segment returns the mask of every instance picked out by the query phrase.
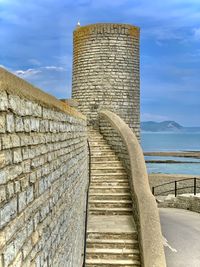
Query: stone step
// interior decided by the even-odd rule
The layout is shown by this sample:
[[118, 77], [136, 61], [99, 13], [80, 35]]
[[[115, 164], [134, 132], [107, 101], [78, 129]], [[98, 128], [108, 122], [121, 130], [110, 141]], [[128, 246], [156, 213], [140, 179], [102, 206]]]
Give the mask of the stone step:
[[117, 182], [118, 183], [129, 183], [129, 181], [127, 177], [123, 178], [106, 176], [108, 177], [104, 178], [94, 178], [94, 177], [93, 175], [91, 180], [93, 184], [93, 182], [96, 183], [113, 183]]
[[117, 155], [114, 153], [116, 152], [109, 149], [103, 149], [105, 148], [99, 149], [95, 149], [91, 148], [90, 150], [93, 155], [99, 155], [103, 154], [107, 155], [105, 154], [112, 155], [110, 154]]
[[98, 259], [87, 259], [86, 262], [86, 267], [100, 267], [98, 266], [105, 267], [130, 267], [128, 266], [135, 267], [139, 267], [141, 266], [139, 261], [137, 260], [132, 259], [124, 260], [116, 260]]
[[95, 137], [89, 139], [89, 145], [92, 146], [105, 146], [103, 145], [108, 146], [110, 147], [106, 140], [102, 137], [96, 137], [94, 138]]
[[136, 231], [126, 232], [98, 232], [88, 231], [87, 236], [88, 241], [90, 239], [108, 240], [137, 240], [138, 236]]
[[125, 183], [129, 184], [129, 181], [127, 177], [125, 176], [126, 177], [122, 177], [116, 176], [116, 178], [113, 174], [113, 176], [109, 176], [105, 175], [105, 177], [101, 178], [103, 177], [96, 177], [96, 175], [91, 175], [91, 183], [114, 183], [116, 182], [120, 184], [121, 183]]
[[97, 248], [127, 248], [128, 249], [133, 248], [138, 248], [139, 247], [138, 242], [137, 240], [133, 240], [115, 239], [87, 239], [87, 247], [90, 248], [94, 247]]
[[94, 134], [100, 134], [99, 129], [94, 128], [90, 127], [88, 127], [88, 132]]
[[99, 151], [104, 150], [112, 152], [112, 150], [109, 145], [104, 144], [100, 144], [96, 145], [90, 144], [90, 147], [91, 151]]
[[91, 173], [92, 175], [99, 174], [103, 175], [104, 173], [104, 175], [108, 173], [114, 174], [114, 175], [116, 174], [121, 175], [125, 175], [127, 174], [125, 170], [123, 169], [125, 168], [122, 168], [118, 169], [114, 167], [114, 168], [97, 169], [91, 169]]
[[91, 209], [102, 208], [106, 210], [112, 208], [128, 208], [132, 209], [132, 201], [128, 200], [123, 200], [119, 201], [118, 199], [118, 201], [114, 200], [116, 201], [110, 200], [89, 200], [89, 208]]
[[98, 173], [96, 174], [94, 175], [93, 173], [91, 176], [92, 178], [99, 179], [97, 178], [104, 179], [123, 179], [127, 178], [128, 180], [128, 177], [126, 173], [125, 174], [117, 173], [112, 174], [114, 173], [105, 173], [107, 174]]
[[132, 203], [130, 187], [129, 186], [128, 176], [123, 165], [115, 153], [100, 133], [93, 129], [89, 134], [89, 140], [91, 152], [91, 180], [89, 194], [89, 204], [88, 208], [89, 212], [89, 226], [87, 232], [86, 267], [135, 267], [140, 267], [140, 258], [138, 241], [138, 237], [135, 226], [129, 228], [129, 224], [133, 219]]
[[98, 131], [100, 130], [91, 130], [93, 131], [88, 131], [88, 135], [91, 136], [104, 136]]
[[129, 187], [121, 186], [110, 187], [106, 186], [94, 186], [96, 187], [90, 186], [89, 193], [111, 193], [109, 194], [114, 193], [129, 193], [130, 191]]
[[89, 133], [88, 136], [89, 136], [89, 140], [93, 139], [94, 138], [104, 138], [104, 136], [99, 133], [96, 133], [92, 132], [94, 133]]
[[113, 148], [112, 150], [111, 147], [108, 145], [101, 145], [97, 146], [96, 144], [96, 146], [92, 145], [90, 145], [90, 149], [93, 151], [98, 151], [96, 152], [104, 150], [108, 152], [111, 151], [109, 152], [114, 152]]
[[89, 206], [89, 214], [96, 215], [131, 215], [132, 213], [132, 208], [110, 208], [108, 207], [104, 208], [106, 207], [99, 208], [97, 207], [93, 208]]
[[[102, 152], [97, 153], [99, 152], [97, 152], [93, 153], [92, 151], [91, 154], [90, 154], [92, 158], [95, 158], [96, 161], [96, 159], [95, 157], [102, 157], [107, 156], [105, 157], [110, 158], [111, 157], [113, 161], [115, 159], [116, 161], [117, 157], [113, 151], [113, 153], [109, 153], [104, 151]], [[100, 159], [97, 159], [97, 160], [101, 161], [100, 160]]]
[[95, 137], [97, 138], [92, 137], [94, 138], [89, 138], [89, 145], [94, 145], [92, 144], [98, 145], [96, 144], [102, 145], [100, 144], [105, 145], [103, 144], [107, 145], [108, 145], [108, 144], [104, 138], [102, 137]]
[[[107, 141], [104, 139], [98, 142], [99, 141], [91, 141], [93, 142], [90, 141], [94, 147], [100, 147], [99, 143], [100, 144], [101, 144], [102, 147], [102, 144], [105, 144], [105, 146], [110, 147], [111, 148]], [[104, 145], [103, 145], [103, 146], [104, 146]]]
[[117, 166], [113, 167], [111, 162], [110, 164], [109, 162], [109, 165], [107, 162], [107, 166], [102, 166], [99, 164], [92, 164], [91, 169], [92, 170], [102, 170], [100, 171], [105, 170], [114, 170], [112, 169], [117, 170], [123, 170], [125, 173], [125, 170], [123, 166]]
[[109, 166], [116, 167], [123, 167], [123, 165], [119, 160], [115, 160], [111, 161], [111, 159], [108, 163], [108, 161], [93, 161], [92, 160], [93, 164], [92, 168], [98, 168], [101, 167], [99, 168], [107, 167], [111, 167]]
[[92, 200], [131, 200], [131, 196], [130, 192], [126, 193], [104, 193], [102, 196], [102, 193], [94, 192], [89, 192], [89, 199]]
[[96, 135], [98, 134], [95, 135], [93, 134], [89, 134], [89, 142], [93, 141], [97, 141], [102, 140], [106, 141], [102, 135]]
[[92, 181], [90, 185], [93, 187], [98, 186], [106, 186], [111, 187], [115, 186], [113, 187], [118, 186], [126, 186], [126, 188], [129, 184], [127, 179], [123, 180], [99, 180], [97, 179], [93, 180], [92, 178]]
[[96, 140], [89, 140], [90, 147], [91, 146], [105, 146], [103, 145], [109, 146], [107, 142], [106, 143], [106, 139], [105, 141], [102, 137], [102, 139]]
[[87, 248], [86, 252], [87, 254], [86, 260], [87, 259], [108, 259], [112, 260], [121, 259], [121, 260], [126, 259], [133, 259], [138, 260], [140, 259], [139, 250], [137, 249], [128, 249], [124, 248], [120, 249], [116, 248], [106, 248], [108, 249], [102, 248]]
[[105, 204], [119, 204], [117, 203], [124, 204], [132, 204], [132, 201], [130, 200], [119, 200], [121, 201], [117, 200], [90, 200], [89, 198], [89, 203], [94, 204], [102, 203]]
[[100, 151], [95, 151], [91, 150], [91, 157], [93, 157], [100, 156], [100, 157], [104, 156], [108, 157], [112, 156], [112, 157], [116, 156], [115, 152], [113, 151], [112, 151], [100, 150], [102, 151], [98, 150]]
[[100, 155], [93, 155], [91, 159], [91, 162], [95, 164], [99, 162], [106, 161], [106, 162], [110, 162], [118, 160], [117, 156], [116, 155], [112, 155], [112, 157], [110, 154], [109, 158], [107, 155], [102, 156], [104, 155], [98, 156]]

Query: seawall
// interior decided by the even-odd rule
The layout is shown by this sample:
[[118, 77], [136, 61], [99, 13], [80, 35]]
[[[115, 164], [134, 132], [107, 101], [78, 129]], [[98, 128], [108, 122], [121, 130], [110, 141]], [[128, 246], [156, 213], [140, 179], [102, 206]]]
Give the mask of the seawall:
[[1, 68], [0, 73], [0, 266], [4, 267], [11, 266], [55, 266], [81, 266], [82, 260], [85, 217], [85, 207], [86, 189], [88, 181], [88, 162], [86, 118], [79, 112], [51, 96], [45, 93]]

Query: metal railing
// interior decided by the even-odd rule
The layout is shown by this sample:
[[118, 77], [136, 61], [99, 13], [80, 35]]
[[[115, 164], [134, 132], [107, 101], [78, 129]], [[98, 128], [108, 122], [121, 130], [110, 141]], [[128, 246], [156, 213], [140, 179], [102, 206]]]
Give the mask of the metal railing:
[[[160, 185], [152, 187], [152, 194], [155, 196], [162, 195], [167, 193], [174, 192], [175, 198], [178, 194], [178, 190], [191, 189], [191, 188], [193, 189], [192, 192], [195, 196], [197, 193], [197, 189], [200, 189], [200, 186], [197, 185], [197, 181], [200, 181], [200, 178], [199, 178], [193, 177], [195, 178], [189, 178], [178, 180], [174, 180], [176, 181], [164, 183]], [[159, 193], [154, 192], [156, 191], [155, 189], [166, 186], [173, 185], [174, 183], [174, 188], [169, 190], [160, 192], [160, 190], [159, 189]], [[180, 183], [186, 181], [193, 181], [192, 185], [191, 185], [180, 187]]]
[[88, 204], [89, 194], [89, 190], [91, 178], [91, 152], [90, 145], [88, 140], [87, 138], [88, 152], [89, 164], [88, 168], [88, 172], [89, 178], [87, 191], [86, 196], [86, 203], [85, 220], [85, 224], [84, 241], [84, 250], [83, 259], [83, 263], [82, 267], [85, 267], [86, 261], [86, 250], [87, 232], [88, 216]]

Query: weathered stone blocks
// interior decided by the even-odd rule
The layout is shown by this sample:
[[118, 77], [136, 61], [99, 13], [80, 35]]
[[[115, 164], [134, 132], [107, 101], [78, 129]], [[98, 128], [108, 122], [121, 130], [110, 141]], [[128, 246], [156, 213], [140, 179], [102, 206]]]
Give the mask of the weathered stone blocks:
[[84, 113], [88, 118], [88, 124], [98, 127], [98, 114], [100, 110], [105, 108], [114, 112], [120, 116], [129, 126], [134, 132], [139, 140], [140, 132], [140, 79], [139, 66], [140, 62], [139, 55], [139, 28], [125, 24], [111, 24], [95, 24], [77, 28], [74, 32], [74, 42], [73, 73], [72, 96], [77, 101], [80, 111]]
[[88, 162], [86, 121], [82, 117], [76, 116], [54, 106], [42, 105], [40, 101], [24, 98], [20, 95], [21, 91], [12, 89], [12, 93], [0, 89], [0, 266], [5, 267], [53, 266], [65, 267], [67, 262], [74, 267], [81, 266], [82, 261], [86, 195], [86, 188], [88, 181]]

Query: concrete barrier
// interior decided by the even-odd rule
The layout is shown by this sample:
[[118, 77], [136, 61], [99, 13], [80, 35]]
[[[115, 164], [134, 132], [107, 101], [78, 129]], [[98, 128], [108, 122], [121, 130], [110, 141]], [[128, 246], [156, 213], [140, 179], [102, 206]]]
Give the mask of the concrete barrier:
[[100, 113], [100, 131], [108, 142], [110, 144], [124, 164], [129, 175], [130, 184], [132, 192], [134, 218], [138, 229], [140, 245], [142, 256], [142, 265], [146, 267], [166, 267], [166, 262], [162, 240], [162, 236], [159, 215], [156, 203], [149, 186], [148, 177], [143, 152], [136, 137], [126, 123], [118, 116], [112, 112], [103, 109]]

